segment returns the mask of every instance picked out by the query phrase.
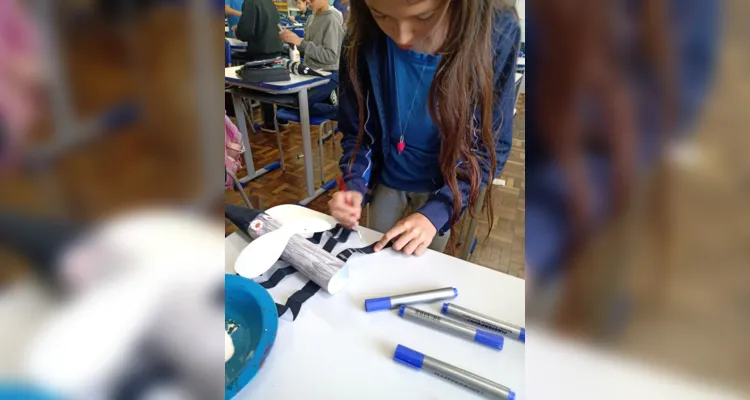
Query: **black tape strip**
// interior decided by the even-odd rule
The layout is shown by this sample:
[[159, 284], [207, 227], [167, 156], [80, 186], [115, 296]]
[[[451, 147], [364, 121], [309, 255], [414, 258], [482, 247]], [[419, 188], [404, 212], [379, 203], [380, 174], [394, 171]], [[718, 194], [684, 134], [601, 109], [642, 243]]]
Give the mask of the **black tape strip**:
[[[352, 248], [344, 250], [337, 255], [336, 257], [345, 262], [347, 262], [350, 257], [354, 254], [370, 254], [374, 253], [374, 248], [377, 242], [368, 246], [360, 248]], [[384, 247], [384, 249], [392, 246], [392, 242], [388, 242]]]
[[308, 239], [308, 240], [314, 244], [319, 244], [324, 232], [316, 232], [312, 237]]
[[328, 231], [330, 233], [331, 237], [336, 237], [340, 233], [343, 228], [341, 225], [337, 224], [332, 229]]
[[288, 309], [289, 308], [285, 305], [281, 305], [277, 303], [276, 302], [277, 314], [280, 319], [283, 315]]
[[340, 243], [344, 243], [347, 242], [352, 230], [348, 229], [344, 229], [340, 232], [342, 233], [337, 237], [337, 241]]
[[338, 224], [331, 229], [327, 231], [318, 232], [314, 233], [312, 237], [308, 239], [311, 242], [315, 244], [319, 244], [324, 234], [324, 233], [328, 233], [332, 236], [330, 237], [334, 237], [344, 228], [340, 225]]
[[320, 290], [320, 286], [313, 281], [309, 281], [302, 289], [295, 293], [288, 299], [286, 304], [288, 308], [292, 311], [293, 316], [293, 320], [297, 318], [303, 303], [306, 301]]
[[288, 267], [281, 268], [274, 272], [270, 278], [266, 281], [259, 284], [264, 288], [269, 289], [274, 288], [283, 278], [296, 272], [296, 270], [291, 266], [286, 266]]
[[335, 247], [339, 242], [336, 237], [330, 237], [326, 242], [323, 247], [323, 250], [329, 253], [331, 253]]

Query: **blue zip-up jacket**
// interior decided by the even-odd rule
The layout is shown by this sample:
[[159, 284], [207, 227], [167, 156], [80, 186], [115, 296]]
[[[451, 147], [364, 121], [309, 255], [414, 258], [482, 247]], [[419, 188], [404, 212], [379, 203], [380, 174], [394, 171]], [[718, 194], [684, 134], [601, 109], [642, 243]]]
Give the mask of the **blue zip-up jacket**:
[[[349, 190], [356, 190], [366, 197], [368, 190], [378, 183], [383, 163], [388, 161], [383, 154], [389, 154], [388, 148], [397, 144], [391, 142], [389, 134], [382, 128], [389, 126], [382, 111], [389, 107], [374, 87], [388, 87], [386, 36], [380, 32], [372, 47], [362, 49], [359, 60], [347, 60], [345, 49], [348, 43], [348, 36], [344, 42], [341, 54], [340, 71], [338, 126], [343, 135], [341, 142], [343, 154], [339, 164]], [[511, 149], [514, 105], [514, 81], [520, 41], [520, 29], [515, 11], [508, 9], [497, 13], [493, 19], [493, 31], [492, 36], [495, 98], [493, 110], [493, 133], [496, 158], [496, 175], [500, 174], [506, 162]], [[450, 229], [449, 222], [453, 212], [453, 195], [448, 185], [444, 185], [434, 193], [419, 211], [431, 221], [441, 235]], [[363, 139], [357, 153], [353, 154], [356, 145], [359, 128], [359, 117], [357, 101], [347, 69], [350, 61], [358, 62], [360, 86], [365, 97], [365, 121]], [[463, 208], [467, 205], [470, 192], [470, 182], [458, 179]], [[481, 139], [477, 139], [473, 152], [480, 159], [489, 160], [488, 150]], [[490, 177], [489, 162], [481, 162], [481, 185], [486, 185], [495, 177]]]

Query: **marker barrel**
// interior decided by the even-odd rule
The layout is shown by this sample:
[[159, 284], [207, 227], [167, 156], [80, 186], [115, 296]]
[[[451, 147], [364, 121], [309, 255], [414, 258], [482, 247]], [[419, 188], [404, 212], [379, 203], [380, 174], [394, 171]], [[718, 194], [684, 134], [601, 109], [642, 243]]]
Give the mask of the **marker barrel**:
[[404, 318], [416, 321], [433, 328], [472, 340], [486, 346], [499, 350], [503, 348], [504, 341], [503, 337], [494, 333], [478, 329], [470, 325], [449, 319], [404, 305], [402, 305], [399, 311], [399, 315]]
[[442, 307], [442, 313], [456, 319], [467, 322], [474, 325], [485, 329], [494, 333], [500, 334], [509, 338], [519, 340], [525, 343], [525, 328], [520, 327], [506, 322], [501, 321], [480, 313], [449, 303], [444, 303]]
[[419, 292], [365, 300], [365, 307], [367, 312], [398, 308], [401, 305], [432, 302], [451, 299], [457, 297], [458, 293], [456, 288], [450, 287]]
[[443, 379], [459, 385], [478, 394], [489, 397], [506, 400], [515, 400], [515, 393], [508, 388], [502, 385], [462, 369], [433, 358], [401, 345], [398, 345], [394, 353], [394, 360], [417, 369], [423, 369]]

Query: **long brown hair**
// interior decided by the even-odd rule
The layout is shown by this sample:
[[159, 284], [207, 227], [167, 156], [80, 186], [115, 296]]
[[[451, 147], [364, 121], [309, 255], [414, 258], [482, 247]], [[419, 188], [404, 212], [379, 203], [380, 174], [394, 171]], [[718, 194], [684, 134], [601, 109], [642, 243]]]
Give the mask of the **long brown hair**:
[[[490, 181], [495, 174], [496, 160], [492, 127], [492, 111], [494, 102], [499, 100], [494, 96], [492, 26], [492, 20], [495, 14], [506, 7], [500, 0], [449, 0], [448, 32], [441, 53], [441, 59], [429, 92], [429, 112], [441, 135], [441, 146], [439, 159], [440, 169], [444, 180], [453, 194], [453, 211], [450, 221], [450, 227], [454, 225], [462, 209], [462, 198], [458, 185], [459, 179], [469, 182], [471, 189], [467, 206], [473, 217], [474, 206], [479, 198], [482, 167], [490, 170]], [[347, 24], [350, 37], [346, 55], [349, 61], [348, 73], [351, 79], [359, 110], [359, 129], [357, 145], [353, 151], [358, 152], [364, 130], [364, 102], [361, 84], [359, 80], [358, 61], [362, 49], [373, 45], [382, 32], [370, 12], [364, 0], [351, 0], [350, 14]], [[472, 152], [474, 132], [478, 132], [479, 138], [488, 151], [489, 159], [478, 159]], [[487, 211], [491, 230], [494, 219], [491, 204], [491, 190], [487, 190], [484, 204]], [[478, 113], [480, 126], [474, 117]]]
[[[537, 50], [530, 61], [538, 66], [539, 74], [532, 77], [540, 92], [533, 95], [530, 101], [534, 106], [534, 117], [539, 123], [539, 139], [545, 149], [562, 168], [572, 195], [567, 201], [573, 227], [571, 257], [575, 255], [590, 235], [587, 220], [592, 205], [584, 167], [585, 155], [594, 141], [598, 150], [603, 152], [612, 160], [611, 185], [613, 216], [621, 214], [627, 207], [636, 173], [637, 152], [640, 136], [638, 131], [639, 113], [638, 104], [630, 85], [629, 67], [633, 53], [639, 53], [638, 68], [643, 68], [652, 79], [658, 98], [650, 99], [660, 111], [657, 129], [660, 141], [664, 142], [674, 127], [675, 84], [673, 80], [674, 58], [670, 51], [666, 0], [649, 0], [641, 2], [639, 9], [628, 15], [625, 10], [616, 10], [610, 3], [597, 0], [582, 0], [575, 2], [561, 2], [554, 0], [532, 1], [531, 8], [536, 35], [532, 44]], [[579, 111], [583, 101], [596, 104], [603, 126], [596, 126]], [[632, 29], [633, 42], [621, 41], [619, 28], [624, 26]]]

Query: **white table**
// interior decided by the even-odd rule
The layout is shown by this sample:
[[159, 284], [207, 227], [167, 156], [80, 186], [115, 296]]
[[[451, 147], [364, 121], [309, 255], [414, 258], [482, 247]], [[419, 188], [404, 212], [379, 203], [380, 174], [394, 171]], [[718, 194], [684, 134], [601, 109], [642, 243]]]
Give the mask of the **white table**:
[[247, 42], [245, 42], [235, 38], [225, 38], [226, 41], [228, 41], [232, 50], [242, 50], [244, 51], [247, 47]]
[[702, 382], [694, 377], [684, 376], [658, 368], [653, 365], [608, 352], [577, 341], [561, 338], [540, 328], [530, 327], [527, 343], [527, 364], [531, 372], [528, 378], [529, 386], [527, 392], [529, 399], [593, 399], [626, 400], [637, 398], [651, 399], [712, 400], [736, 400], [747, 399], [747, 395], [733, 390]]
[[[281, 321], [274, 347], [258, 375], [237, 395], [236, 399], [476, 399], [476, 395], [462, 388], [434, 377], [424, 371], [413, 370], [392, 360], [396, 344], [401, 344], [441, 360], [463, 368], [509, 387], [517, 393], [517, 399], [525, 399], [525, 344], [507, 339], [502, 351], [498, 352], [466, 340], [442, 333], [400, 318], [395, 311], [364, 312], [364, 299], [443, 287], [455, 286], [460, 294], [453, 302], [523, 327], [525, 319], [525, 289], [523, 280], [449, 256], [429, 250], [422, 257], [408, 257], [389, 249], [373, 255], [351, 258], [350, 263], [350, 280], [347, 287], [334, 296], [320, 292], [305, 303], [301, 314], [295, 322]], [[331, 220], [329, 216], [298, 206], [284, 204], [266, 212], [285, 223], [303, 214]], [[305, 279], [293, 273], [270, 291], [279, 304], [304, 285]], [[228, 273], [233, 273], [232, 266], [239, 252], [248, 243], [237, 232], [225, 239], [225, 260]], [[381, 234], [365, 228], [360, 228], [366, 245], [380, 238]], [[416, 306], [439, 314], [441, 303]]]
[[[225, 68], [225, 82], [233, 88], [232, 93], [233, 105], [239, 128], [242, 134], [245, 148], [245, 158], [248, 174], [240, 182], [245, 183], [269, 171], [264, 168], [256, 171], [253, 165], [251, 151], [241, 96], [235, 88], [246, 88], [271, 94], [298, 94], [300, 119], [305, 167], [305, 173], [307, 192], [308, 197], [299, 203], [305, 205], [329, 189], [323, 187], [316, 189], [314, 184], [312, 163], [313, 159], [312, 151], [308, 97], [308, 90], [315, 87], [328, 83], [329, 79], [324, 77], [302, 76], [292, 74], [290, 80], [278, 82], [252, 83], [243, 81], [237, 74], [241, 66]], [[322, 74], [331, 74], [326, 71]]]

